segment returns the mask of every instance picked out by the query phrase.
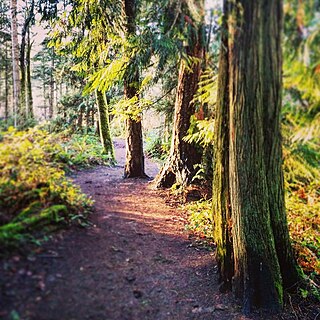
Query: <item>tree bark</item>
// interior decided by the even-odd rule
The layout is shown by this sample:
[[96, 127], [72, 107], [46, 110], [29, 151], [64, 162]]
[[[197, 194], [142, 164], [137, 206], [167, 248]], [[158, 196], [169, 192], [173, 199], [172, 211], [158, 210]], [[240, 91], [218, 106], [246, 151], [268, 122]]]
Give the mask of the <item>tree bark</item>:
[[[143, 147], [142, 128], [141, 117], [137, 119], [128, 118], [126, 121], [126, 161], [124, 173], [124, 178], [142, 177], [142, 178], [146, 177], [144, 170], [144, 160]], [[138, 68], [135, 64], [135, 61], [132, 61], [130, 67], [127, 71], [124, 78], [124, 94], [125, 98], [130, 99], [138, 94], [139, 75]], [[129, 38], [136, 35], [136, 25], [135, 21], [136, 15], [136, 4], [135, 0], [123, 0], [124, 9], [126, 16], [126, 37]]]
[[195, 145], [187, 142], [183, 140], [187, 134], [189, 129], [191, 116], [195, 114], [195, 105], [192, 101], [197, 89], [201, 71], [201, 65], [204, 54], [204, 47], [202, 41], [202, 25], [195, 29], [194, 27], [191, 34], [192, 41], [186, 49], [187, 56], [192, 59], [191, 66], [186, 66], [187, 62], [182, 60], [180, 65], [174, 115], [174, 123], [170, 153], [168, 158], [155, 180], [155, 185], [159, 188], [163, 187], [166, 188], [170, 187], [174, 184], [182, 185], [186, 185], [190, 183], [196, 172], [194, 165], [201, 162], [201, 157]]
[[[280, 39], [282, 15], [282, 2], [274, 0], [266, 1], [244, 0], [231, 1], [225, 0], [224, 5], [224, 26], [228, 20], [227, 37], [223, 32], [219, 71], [219, 96], [217, 105], [216, 124], [214, 192], [214, 216], [217, 241], [219, 267], [223, 282], [229, 287], [232, 278], [232, 288], [236, 296], [243, 301], [244, 311], [248, 313], [254, 307], [266, 308], [270, 311], [280, 311], [283, 303], [283, 287], [294, 283], [298, 278], [298, 274], [291, 250], [284, 206], [283, 178], [281, 164], [280, 114], [281, 100], [281, 47]], [[285, 273], [289, 269], [290, 277]]]
[[109, 159], [113, 161], [115, 160], [115, 156], [114, 149], [111, 137], [109, 121], [108, 106], [106, 99], [105, 94], [97, 90], [96, 91], [96, 99], [98, 110], [99, 132], [101, 141], [105, 154], [111, 158]]
[[9, 72], [8, 55], [8, 50], [7, 43], [5, 43], [5, 60], [6, 58], [5, 65], [5, 120], [8, 121], [9, 117]]
[[27, 40], [26, 62], [26, 80], [27, 100], [27, 114], [29, 119], [34, 119], [33, 104], [32, 86], [31, 79], [31, 54], [32, 44], [30, 41], [30, 29], [28, 29]]
[[[29, 82], [31, 86], [31, 81], [28, 74], [30, 66], [30, 54], [29, 47], [30, 43], [29, 34], [30, 30], [30, 26], [34, 13], [34, 1], [32, 1], [30, 7], [31, 8], [26, 8], [26, 15], [22, 30], [21, 37], [20, 54], [19, 59], [20, 63], [21, 85], [21, 91], [20, 96], [21, 102], [21, 124], [29, 117], [29, 113], [30, 109], [28, 103], [29, 97], [30, 99], [29, 92], [30, 88], [29, 87]], [[30, 117], [32, 119], [32, 113]]]
[[21, 84], [19, 70], [19, 46], [18, 37], [17, 14], [17, 0], [11, 0], [11, 28], [12, 50], [12, 61], [13, 83], [13, 106], [14, 124], [16, 127], [19, 122], [20, 124], [21, 112], [20, 100]]
[[[263, 45], [261, 52], [263, 63], [261, 66], [261, 73], [263, 76], [261, 83], [263, 110], [265, 164], [267, 177], [267, 182], [269, 198], [269, 208], [274, 238], [284, 286], [286, 288], [294, 288], [299, 280], [299, 276], [297, 267], [292, 250], [288, 229], [284, 198], [284, 181], [282, 169], [281, 125], [281, 112], [282, 98], [281, 94], [282, 88], [282, 60], [281, 37], [282, 23], [283, 19], [282, 14], [282, 1], [276, 2], [266, 2], [264, 9], [266, 13], [262, 22], [262, 32], [264, 36]], [[270, 85], [271, 82], [276, 85]]]
[[54, 114], [54, 95], [55, 89], [54, 91], [55, 84], [53, 75], [55, 66], [54, 54], [53, 47], [51, 51], [50, 49], [51, 59], [50, 77], [49, 88], [49, 119], [52, 119]]
[[232, 223], [230, 197], [229, 168], [229, 78], [228, 71], [229, 67], [228, 52], [228, 36], [227, 32], [228, 0], [224, 0], [224, 12], [221, 31], [221, 45], [219, 61], [218, 92], [215, 119], [214, 162], [213, 193], [212, 197], [213, 201], [214, 223], [214, 234], [217, 247], [217, 257], [218, 267], [220, 271], [220, 279], [222, 283], [221, 289], [226, 290], [231, 289], [231, 283], [234, 272], [232, 229]]

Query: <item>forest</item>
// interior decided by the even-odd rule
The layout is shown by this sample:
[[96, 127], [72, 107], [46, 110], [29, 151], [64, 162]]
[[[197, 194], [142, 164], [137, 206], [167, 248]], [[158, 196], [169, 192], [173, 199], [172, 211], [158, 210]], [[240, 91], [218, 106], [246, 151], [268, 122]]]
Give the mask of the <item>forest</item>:
[[0, 4], [0, 319], [285, 319], [320, 319], [320, 0], [157, 0], [2, 0]]

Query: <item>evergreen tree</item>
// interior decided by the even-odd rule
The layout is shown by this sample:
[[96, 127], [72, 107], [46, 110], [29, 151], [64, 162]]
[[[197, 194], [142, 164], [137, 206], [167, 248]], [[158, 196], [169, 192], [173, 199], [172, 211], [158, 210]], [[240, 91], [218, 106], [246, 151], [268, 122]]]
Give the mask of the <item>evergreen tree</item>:
[[[157, 187], [171, 187], [175, 182], [179, 185], [185, 185], [190, 183], [196, 172], [195, 165], [201, 161], [201, 156], [195, 145], [184, 140], [187, 135], [190, 124], [191, 117], [195, 112], [195, 104], [193, 100], [195, 94], [197, 90], [200, 77], [202, 64], [204, 60], [205, 34], [204, 29], [204, 1], [199, 1], [197, 9], [198, 19], [192, 20], [188, 14], [192, 13], [186, 2], [182, 7], [182, 17], [185, 22], [185, 31], [187, 31], [187, 45], [185, 49], [186, 58], [181, 60], [180, 65], [177, 90], [176, 95], [174, 117], [174, 122], [170, 154], [166, 162], [156, 179], [156, 183]], [[197, 16], [194, 13], [193, 17]]]

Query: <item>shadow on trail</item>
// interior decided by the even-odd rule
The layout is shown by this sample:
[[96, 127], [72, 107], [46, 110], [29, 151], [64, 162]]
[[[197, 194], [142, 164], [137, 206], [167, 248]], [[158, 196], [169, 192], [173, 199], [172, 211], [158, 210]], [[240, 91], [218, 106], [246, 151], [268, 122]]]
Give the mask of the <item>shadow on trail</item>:
[[[25, 256], [16, 255], [1, 264], [0, 275], [1, 281], [0, 319], [11, 319], [15, 312], [23, 319], [70, 320], [90, 319], [94, 320], [187, 319], [239, 319], [239, 315], [233, 307], [226, 302], [227, 295], [219, 295], [212, 254], [206, 250], [195, 249], [184, 230], [184, 215], [182, 211], [168, 206], [158, 192], [151, 189], [147, 181], [138, 179], [122, 180], [122, 168], [121, 164], [113, 168], [101, 167], [78, 173], [74, 181], [80, 185], [83, 191], [92, 196], [95, 201], [95, 211], [91, 218], [92, 226], [86, 229], [73, 229], [61, 232], [46, 244], [42, 250]], [[116, 152], [123, 157], [124, 150], [118, 147]]]

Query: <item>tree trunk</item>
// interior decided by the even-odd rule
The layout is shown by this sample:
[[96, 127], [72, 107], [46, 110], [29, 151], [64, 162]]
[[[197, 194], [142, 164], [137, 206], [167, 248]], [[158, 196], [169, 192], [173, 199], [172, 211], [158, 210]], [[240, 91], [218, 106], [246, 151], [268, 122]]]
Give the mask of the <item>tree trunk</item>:
[[33, 104], [32, 86], [31, 79], [31, 54], [32, 44], [30, 41], [30, 28], [28, 29], [27, 38], [27, 42], [26, 61], [26, 78], [27, 100], [27, 114], [29, 119], [34, 119]]
[[19, 70], [19, 48], [18, 37], [17, 14], [17, 0], [11, 0], [11, 28], [12, 50], [12, 55], [13, 89], [13, 104], [14, 124], [16, 127], [19, 122], [20, 124], [21, 113], [20, 98], [21, 86]]
[[86, 101], [86, 134], [88, 134], [90, 130], [90, 118], [91, 120], [90, 114], [91, 106], [89, 102], [89, 98], [87, 98]]
[[[30, 66], [30, 52], [27, 52], [32, 49], [29, 47], [30, 43], [29, 34], [30, 30], [30, 26], [34, 13], [34, 1], [32, 1], [30, 8], [26, 8], [26, 15], [22, 30], [21, 36], [20, 55], [19, 59], [20, 61], [21, 85], [21, 117], [22, 115], [21, 121], [24, 122], [29, 116], [29, 111], [30, 109], [28, 104], [29, 96], [28, 92], [29, 88], [29, 83], [28, 74]], [[31, 80], [30, 83], [31, 85]]]
[[[137, 119], [126, 118], [126, 161], [124, 173], [124, 178], [131, 178], [138, 177], [145, 178], [146, 176], [144, 169], [144, 159], [143, 146], [142, 127], [141, 118]], [[133, 98], [137, 93], [137, 89], [133, 87], [127, 82], [125, 82], [124, 87], [124, 93], [126, 98], [129, 99]]]
[[6, 59], [5, 64], [5, 120], [8, 121], [9, 115], [9, 72], [8, 55], [8, 51], [7, 42], [5, 45], [5, 55]]
[[[261, 51], [263, 63], [261, 72], [263, 75], [263, 80], [261, 78], [263, 111], [265, 164], [267, 176], [267, 181], [269, 200], [269, 207], [274, 238], [284, 286], [286, 288], [294, 288], [299, 280], [298, 269], [293, 254], [288, 229], [284, 198], [284, 181], [282, 169], [281, 125], [282, 85], [282, 61], [281, 36], [282, 27], [281, 23], [283, 19], [282, 14], [281, 1], [277, 2], [266, 2], [264, 9], [267, 13], [262, 23], [262, 30], [264, 37], [263, 43], [264, 47]], [[270, 83], [277, 84], [271, 87]]]
[[111, 137], [109, 121], [108, 107], [106, 99], [105, 94], [97, 90], [96, 91], [96, 98], [98, 110], [99, 131], [100, 135], [101, 142], [105, 153], [113, 161], [115, 160], [115, 156], [114, 149]]
[[20, 63], [21, 86], [20, 89], [20, 101], [21, 109], [20, 124], [22, 124], [26, 119], [27, 114], [26, 101], [26, 68], [25, 59], [26, 39], [27, 27], [26, 22], [23, 27], [21, 38], [20, 53], [19, 59]]
[[229, 80], [228, 72], [229, 66], [227, 46], [228, 48], [227, 23], [228, 9], [227, 0], [224, 0], [224, 12], [222, 24], [221, 49], [220, 48], [219, 67], [220, 71], [218, 79], [218, 92], [215, 119], [214, 161], [213, 194], [214, 230], [214, 234], [217, 247], [217, 260], [222, 284], [221, 289], [231, 289], [231, 283], [234, 272], [234, 268], [231, 227], [232, 223], [230, 203], [229, 162], [228, 154], [229, 152]]
[[[146, 177], [144, 170], [143, 138], [142, 137], [142, 127], [141, 118], [135, 119], [128, 118], [126, 121], [126, 161], [124, 173], [124, 178], [142, 177], [142, 178]], [[133, 60], [129, 69], [127, 71], [124, 78], [124, 94], [125, 98], [130, 99], [138, 94], [139, 73], [134, 61]], [[126, 37], [129, 38], [136, 35], [136, 25], [135, 21], [136, 15], [136, 4], [135, 0], [123, 0], [125, 15], [126, 13]], [[133, 72], [132, 69], [136, 69]]]
[[163, 187], [168, 188], [174, 184], [183, 185], [190, 183], [196, 172], [194, 165], [201, 162], [201, 156], [194, 145], [184, 141], [183, 138], [187, 135], [190, 124], [190, 118], [195, 112], [195, 106], [192, 100], [197, 88], [200, 77], [201, 67], [201, 62], [203, 58], [204, 49], [202, 42], [202, 25], [198, 31], [192, 30], [192, 40], [186, 51], [188, 57], [195, 58], [191, 63], [191, 66], [187, 67], [186, 61], [182, 60], [180, 65], [174, 115], [174, 123], [170, 153], [168, 158], [155, 180], [155, 184], [158, 188]]
[[[223, 33], [219, 71], [219, 96], [217, 105], [216, 126], [214, 192], [214, 215], [218, 249], [219, 266], [223, 282], [229, 286], [232, 278], [232, 288], [237, 297], [242, 299], [245, 312], [250, 312], [253, 306], [266, 308], [270, 311], [279, 311], [283, 303], [283, 285], [293, 284], [298, 278], [296, 266], [292, 256], [284, 207], [283, 179], [281, 165], [280, 117], [281, 97], [281, 54], [280, 39], [282, 15], [282, 1], [272, 0], [268, 2], [249, 0], [239, 0], [235, 3], [227, 0], [224, 4], [225, 21], [229, 21], [228, 34]], [[286, 275], [286, 270], [290, 271], [290, 276]]]
[[50, 73], [49, 94], [49, 119], [52, 119], [54, 114], [54, 79], [53, 75], [55, 66], [54, 56], [54, 52], [53, 49], [50, 51], [51, 55], [51, 66]]

